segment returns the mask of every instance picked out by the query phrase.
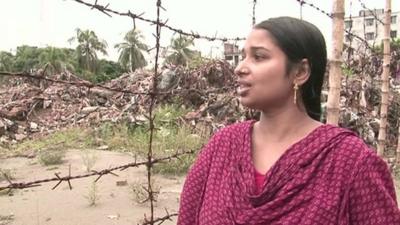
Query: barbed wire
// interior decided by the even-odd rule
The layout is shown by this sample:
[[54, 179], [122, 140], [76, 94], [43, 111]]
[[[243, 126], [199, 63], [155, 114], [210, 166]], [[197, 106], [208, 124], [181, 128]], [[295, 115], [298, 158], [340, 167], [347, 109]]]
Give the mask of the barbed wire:
[[19, 189], [23, 189], [40, 186], [41, 184], [45, 183], [59, 181], [52, 189], [56, 189], [62, 182], [67, 182], [71, 190], [72, 189], [71, 180], [85, 178], [94, 176], [98, 176], [95, 181], [96, 182], [103, 176], [109, 174], [116, 176], [119, 176], [112, 172], [118, 170], [122, 171], [132, 167], [137, 167], [145, 165], [152, 165], [160, 163], [174, 159], [179, 159], [180, 156], [191, 154], [195, 153], [194, 149], [189, 151], [177, 152], [172, 155], [164, 157], [151, 159], [150, 161], [146, 160], [147, 161], [137, 162], [137, 156], [135, 156], [134, 162], [98, 171], [93, 170], [89, 173], [81, 175], [71, 176], [71, 171], [69, 167], [69, 174], [66, 176], [60, 176], [59, 173], [55, 173], [56, 177], [52, 178], [35, 180], [36, 181], [24, 182], [20, 182], [16, 183], [11, 180], [6, 174], [3, 174], [9, 184], [6, 186], [0, 186], [0, 191], [6, 190]]
[[[156, 49], [154, 69], [153, 80], [153, 85], [152, 87], [153, 93], [157, 92], [158, 63], [159, 58], [161, 30], [160, 19], [161, 0], [156, 0], [156, 8], [157, 12], [156, 17], [157, 15], [156, 22], [156, 30], [155, 34], [153, 34], [156, 40], [155, 49]], [[147, 155], [148, 161], [151, 161], [153, 157], [153, 139], [155, 130], [154, 123], [155, 116], [153, 114], [154, 107], [156, 102], [156, 95], [152, 94], [150, 100], [148, 112], [149, 128], [149, 134], [148, 151]], [[150, 220], [148, 221], [145, 216], [145, 222], [146, 222], [150, 222], [147, 224], [154, 225], [154, 202], [155, 201], [153, 188], [152, 187], [152, 179], [151, 181], [152, 173], [152, 167], [151, 163], [146, 165], [147, 173], [147, 189], [148, 197], [147, 199], [150, 203]]]
[[[122, 93], [126, 94], [141, 95], [164, 95], [184, 93], [191, 92], [191, 91], [195, 92], [199, 92], [199, 90], [192, 88], [184, 88], [176, 89], [168, 91], [159, 91], [155, 92], [151, 91], [143, 92], [138, 91], [134, 91], [127, 89], [109, 87], [101, 84], [94, 84], [90, 82], [85, 80], [75, 81], [69, 81], [51, 78], [33, 73], [23, 72], [12, 72], [0, 71], [0, 76], [7, 76], [16, 77], [29, 78], [38, 80], [42, 80], [56, 83], [70, 85], [80, 87], [85, 87], [90, 89], [97, 88], [104, 89], [109, 91]], [[227, 91], [233, 87], [223, 87], [221, 88], [212, 88], [203, 92], [206, 94], [217, 93], [223, 91]], [[3, 92], [6, 93], [8, 92]]]
[[317, 6], [312, 3], [310, 3], [304, 0], [297, 0], [295, 1], [299, 2], [300, 6], [303, 7], [304, 5], [308, 5], [309, 7], [313, 8], [318, 11], [322, 13], [331, 18], [332, 18], [332, 17], [331, 13], [329, 13], [321, 8]]
[[146, 215], [145, 216], [144, 223], [143, 221], [142, 225], [148, 225], [156, 223], [158, 223], [158, 225], [159, 225], [168, 220], [171, 220], [172, 217], [174, 217], [178, 216], [178, 213], [176, 213], [170, 214], [167, 209], [165, 209], [166, 213], [167, 214], [163, 217], [161, 217], [154, 219], [152, 220], [154, 221], [151, 221], [147, 220]]
[[365, 9], [366, 10], [367, 10], [372, 14], [375, 19], [383, 25], [385, 25], [385, 24], [377, 15], [375, 10], [372, 10], [365, 5], [365, 3], [364, 3], [360, 0], [357, 1], [360, 3], [361, 7]]
[[252, 25], [254, 26], [256, 23], [256, 8], [257, 0], [253, 0], [252, 16]]
[[[145, 18], [142, 15], [144, 14], [135, 14], [130, 11], [126, 12], [120, 12], [116, 10], [110, 9], [109, 6], [111, 4], [104, 5], [106, 6], [98, 4], [97, 0], [95, 0], [94, 4], [89, 3], [82, 0], [71, 0], [79, 3], [89, 7], [92, 9], [96, 9], [110, 17], [111, 17], [111, 14], [130, 17], [131, 19], [135, 21], [136, 19], [149, 23], [153, 25], [158, 25], [162, 27], [170, 30], [174, 32], [182, 35], [189, 36], [196, 39], [204, 39], [210, 41], [224, 41], [222, 42], [231, 41], [236, 41], [245, 40], [245, 38], [243, 37], [230, 38], [222, 37], [201, 35], [192, 31], [190, 32], [175, 28], [168, 25], [167, 24], [168, 20], [164, 22], [160, 21], [153, 20]], [[165, 10], [165, 9], [161, 7], [161, 8]]]
[[[299, 2], [301, 7], [302, 7], [305, 5], [306, 5], [329, 17], [329, 18], [333, 19], [333, 15], [330, 13], [329, 13], [321, 8], [312, 3], [310, 3], [304, 0], [295, 0], [295, 1]], [[357, 39], [366, 45], [366, 47], [372, 50], [374, 48], [370, 46], [367, 40], [363, 38], [358, 35], [353, 33], [346, 29], [343, 31], [350, 36], [348, 37], [353, 37]]]

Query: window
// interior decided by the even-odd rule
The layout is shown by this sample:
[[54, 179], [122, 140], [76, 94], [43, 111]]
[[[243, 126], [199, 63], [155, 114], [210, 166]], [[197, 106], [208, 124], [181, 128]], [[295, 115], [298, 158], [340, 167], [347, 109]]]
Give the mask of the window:
[[391, 16], [391, 24], [396, 24], [397, 22], [397, 16]]
[[351, 20], [347, 20], [349, 21], [345, 21], [345, 27], [346, 29], [350, 29], [353, 25], [353, 21]]
[[367, 33], [365, 34], [366, 38], [366, 40], [373, 40], [375, 38], [375, 34], [372, 32]]
[[369, 18], [365, 20], [365, 22], [366, 26], [373, 26], [374, 24], [374, 19], [373, 18]]
[[390, 33], [390, 38], [396, 38], [397, 36], [397, 31], [396, 30], [392, 30]]

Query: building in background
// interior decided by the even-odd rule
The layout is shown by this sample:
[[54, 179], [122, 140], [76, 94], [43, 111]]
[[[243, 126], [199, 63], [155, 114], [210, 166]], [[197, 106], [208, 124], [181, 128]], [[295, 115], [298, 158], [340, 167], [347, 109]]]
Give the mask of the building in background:
[[[357, 16], [347, 17], [345, 19], [345, 29], [358, 36], [366, 40], [370, 46], [375, 46], [377, 47], [381, 45], [384, 34], [384, 27], [381, 21], [384, 22], [384, 9], [376, 9], [374, 10], [361, 10]], [[394, 39], [400, 37], [400, 12], [392, 12], [391, 19], [391, 31], [390, 36]], [[344, 42], [345, 46], [350, 46], [352, 50], [362, 48], [362, 42], [356, 38], [349, 34], [345, 33]], [[376, 19], [374, 15], [375, 14], [380, 21]]]
[[224, 59], [229, 63], [234, 66], [236, 66], [239, 62], [239, 60], [241, 53], [239, 49], [238, 45], [229, 43], [224, 43]]

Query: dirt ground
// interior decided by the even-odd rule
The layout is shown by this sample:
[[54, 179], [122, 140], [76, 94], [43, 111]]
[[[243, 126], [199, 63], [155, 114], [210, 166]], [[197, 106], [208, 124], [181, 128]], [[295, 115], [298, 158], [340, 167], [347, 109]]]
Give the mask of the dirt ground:
[[[131, 190], [131, 184], [137, 184], [145, 181], [146, 174], [145, 167], [140, 167], [118, 172], [119, 177], [106, 175], [97, 182], [98, 203], [94, 206], [90, 206], [87, 197], [94, 177], [71, 181], [73, 190], [69, 190], [68, 183], [63, 183], [54, 190], [50, 190], [56, 183], [46, 183], [39, 187], [15, 191], [12, 196], [0, 195], [0, 225], [89, 225], [93, 224], [100, 225], [120, 225], [135, 224], [139, 223], [145, 214], [149, 214], [148, 204], [140, 204], [135, 201], [135, 195]], [[67, 151], [64, 163], [55, 167], [45, 167], [39, 164], [36, 159], [18, 158], [0, 159], [0, 167], [14, 170], [15, 181], [30, 181], [38, 179], [54, 177], [54, 172], [61, 172], [61, 175], [67, 175], [69, 166], [71, 165], [71, 175], [85, 174], [85, 168], [82, 158], [82, 152], [75, 150]], [[161, 187], [156, 207], [157, 216], [165, 216], [165, 208], [171, 213], [177, 212], [178, 207], [179, 195], [185, 177], [168, 177], [155, 175], [156, 185]], [[100, 169], [132, 162], [132, 157], [126, 154], [107, 151], [96, 151], [97, 159], [94, 169]], [[400, 203], [400, 182], [397, 181], [397, 196]], [[126, 180], [128, 184], [124, 186], [117, 186], [116, 182]], [[175, 224], [176, 220], [166, 222], [163, 224]]]
[[[68, 183], [61, 183], [59, 187], [54, 190], [50, 190], [57, 182], [46, 183], [39, 187], [15, 191], [12, 196], [0, 195], [0, 225], [8, 224], [13, 225], [87, 225], [95, 224], [100, 225], [138, 224], [145, 214], [149, 215], [149, 209], [147, 204], [140, 204], [135, 201], [136, 196], [131, 190], [131, 184], [145, 183], [146, 171], [145, 167], [139, 167], [116, 172], [119, 176], [106, 175], [97, 182], [98, 203], [94, 206], [90, 206], [87, 198], [92, 182], [96, 177], [85, 178], [71, 181], [73, 189], [69, 190]], [[82, 154], [79, 150], [67, 151], [64, 163], [55, 169], [38, 164], [36, 159], [18, 158], [0, 159], [0, 168], [15, 169], [15, 181], [30, 181], [38, 179], [54, 177], [54, 172], [61, 172], [61, 175], [67, 175], [69, 166], [71, 165], [71, 175], [84, 174], [85, 168], [82, 159]], [[166, 216], [165, 209], [172, 213], [177, 212], [179, 196], [184, 179], [183, 177], [164, 177], [155, 175], [156, 185], [161, 187], [157, 203], [156, 216]], [[106, 151], [95, 151], [98, 158], [93, 169], [101, 169], [132, 162], [133, 158], [126, 154]], [[117, 186], [116, 182], [126, 180], [128, 184], [124, 186]], [[177, 221], [167, 221], [162, 224], [175, 224]]]

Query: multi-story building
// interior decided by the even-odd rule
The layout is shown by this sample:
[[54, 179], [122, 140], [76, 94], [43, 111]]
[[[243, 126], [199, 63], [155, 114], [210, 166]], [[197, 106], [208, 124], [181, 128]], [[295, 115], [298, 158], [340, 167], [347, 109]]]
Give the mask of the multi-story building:
[[[366, 40], [370, 46], [379, 46], [382, 42], [383, 37], [384, 39], [384, 27], [382, 23], [380, 23], [385, 21], [384, 14], [384, 9], [377, 9], [373, 10], [360, 10], [358, 16], [346, 17], [345, 20], [345, 29], [358, 36]], [[390, 34], [391, 38], [400, 38], [400, 12], [392, 12], [391, 17], [391, 30]], [[359, 47], [361, 43], [361, 41], [345, 32], [344, 44], [348, 46], [351, 44], [351, 48], [355, 49]]]
[[235, 66], [238, 64], [240, 57], [241, 53], [239, 49], [238, 45], [229, 43], [224, 43], [224, 56], [225, 60], [231, 64], [231, 65]]

